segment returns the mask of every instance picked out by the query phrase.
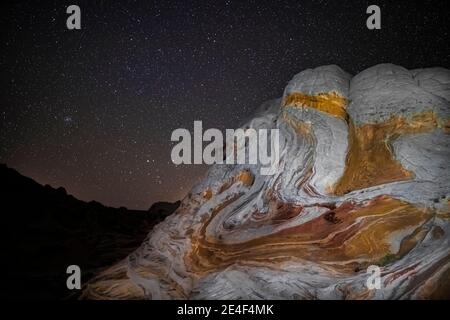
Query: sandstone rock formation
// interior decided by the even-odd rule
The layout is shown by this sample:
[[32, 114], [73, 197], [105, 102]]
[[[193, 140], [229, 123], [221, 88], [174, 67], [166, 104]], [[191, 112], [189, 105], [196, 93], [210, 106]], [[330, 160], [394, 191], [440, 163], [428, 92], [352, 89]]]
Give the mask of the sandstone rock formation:
[[[124, 261], [108, 269], [85, 287], [85, 298], [111, 299], [239, 299], [393, 299], [450, 298], [450, 213], [449, 206], [450, 184], [450, 71], [440, 68], [410, 70], [390, 64], [381, 64], [368, 69], [353, 77], [335, 65], [306, 70], [296, 75], [288, 84], [281, 99], [266, 102], [245, 128], [276, 128], [280, 129], [281, 159], [276, 175], [260, 176], [258, 165], [215, 165], [210, 168], [207, 178], [192, 190], [175, 213], [153, 229], [142, 245]], [[368, 265], [378, 265], [381, 269], [381, 289], [369, 290], [366, 285]]]

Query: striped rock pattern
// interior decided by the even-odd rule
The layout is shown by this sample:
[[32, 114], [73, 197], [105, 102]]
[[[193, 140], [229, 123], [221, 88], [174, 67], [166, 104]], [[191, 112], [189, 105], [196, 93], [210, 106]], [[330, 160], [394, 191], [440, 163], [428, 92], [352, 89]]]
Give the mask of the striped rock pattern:
[[[86, 286], [83, 297], [94, 299], [392, 299], [450, 298], [450, 213], [449, 206], [450, 184], [450, 71], [440, 68], [410, 70], [390, 64], [382, 64], [370, 68], [353, 77], [336, 66], [325, 66], [300, 72], [288, 84], [281, 99], [266, 102], [243, 128], [278, 128], [280, 132], [280, 162], [276, 174], [269, 176], [260, 175], [259, 165], [213, 165], [206, 178], [192, 189], [176, 212], [154, 228], [140, 248], [123, 261], [102, 273]], [[370, 264], [381, 267], [381, 288], [373, 291], [367, 287], [367, 268]]]

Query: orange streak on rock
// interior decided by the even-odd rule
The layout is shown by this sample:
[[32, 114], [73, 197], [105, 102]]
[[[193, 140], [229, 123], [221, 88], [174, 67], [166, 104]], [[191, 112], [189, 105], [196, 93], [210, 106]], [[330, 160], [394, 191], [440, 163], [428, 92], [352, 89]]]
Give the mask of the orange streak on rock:
[[296, 133], [300, 135], [305, 137], [309, 137], [311, 132], [312, 127], [311, 123], [308, 123], [300, 121], [290, 116], [287, 113], [283, 112], [282, 118], [288, 125], [294, 129]]
[[[289, 95], [284, 99], [283, 107], [312, 108], [327, 113], [345, 120], [349, 127], [349, 151], [347, 155], [345, 172], [337, 184], [328, 188], [329, 194], [342, 195], [357, 190], [386, 183], [411, 179], [414, 175], [405, 169], [394, 157], [392, 153], [392, 142], [402, 135], [417, 133], [429, 132], [439, 127], [448, 132], [449, 124], [448, 120], [438, 118], [434, 112], [424, 112], [408, 118], [393, 115], [387, 122], [356, 126], [346, 112], [348, 100], [334, 92], [309, 95], [297, 92]], [[308, 137], [311, 131], [311, 125], [295, 119], [284, 114], [283, 119], [299, 134]]]
[[[418, 227], [431, 217], [430, 212], [424, 209], [417, 208], [407, 203], [389, 198], [384, 198], [379, 200], [371, 206], [360, 209], [355, 215], [355, 217], [367, 217], [366, 221], [359, 229], [358, 233], [344, 244], [345, 251], [345, 255], [349, 257], [360, 257], [365, 256], [373, 258], [378, 257], [382, 257], [391, 254], [395, 254], [398, 252], [391, 252], [390, 244], [391, 242], [390, 237], [394, 232], [411, 227]], [[410, 238], [409, 241], [415, 244], [419, 239]], [[408, 245], [408, 251], [414, 246]]]
[[342, 195], [352, 191], [391, 182], [406, 180], [412, 178], [413, 174], [405, 169], [394, 157], [392, 153], [392, 142], [401, 135], [416, 133], [430, 132], [438, 126], [438, 122], [436, 116], [433, 112], [426, 112], [414, 116], [409, 119], [402, 117], [395, 116], [383, 123], [371, 124], [367, 124], [357, 127], [349, 120], [349, 151], [347, 155], [345, 172], [336, 185], [330, 188], [329, 192], [338, 195]]
[[[386, 255], [390, 254], [389, 239], [394, 233], [409, 227], [419, 228], [425, 221], [431, 217], [431, 213], [425, 209], [417, 208], [405, 202], [388, 197], [379, 197], [363, 206], [356, 206], [351, 203], [347, 203], [319, 217], [298, 226], [285, 229], [276, 233], [240, 243], [232, 244], [225, 244], [219, 239], [206, 239], [205, 232], [208, 222], [201, 228], [199, 233], [192, 237], [193, 249], [186, 257], [186, 261], [192, 270], [197, 273], [207, 273], [219, 270], [237, 262], [264, 262], [268, 265], [293, 258], [305, 259], [317, 262], [324, 261], [333, 264], [338, 268], [352, 272], [355, 266], [365, 262], [376, 262]], [[414, 237], [409, 239], [410, 243], [404, 250], [412, 248], [411, 243], [420, 240]], [[219, 214], [224, 205], [214, 211], [214, 215]], [[330, 219], [330, 212], [334, 213]]]
[[221, 187], [219, 191], [219, 194], [225, 191], [230, 188], [233, 184], [240, 182], [244, 185], [244, 186], [249, 187], [253, 184], [254, 180], [254, 177], [250, 170], [243, 170], [238, 174], [228, 181], [225, 182]]
[[207, 200], [211, 199], [213, 195], [212, 192], [213, 191], [209, 188], [207, 188], [202, 194], [203, 198]]
[[348, 100], [335, 92], [324, 93], [320, 93], [316, 95], [309, 95], [298, 92], [296, 92], [287, 96], [284, 100], [283, 106], [285, 107], [290, 106], [302, 108], [307, 107], [315, 109], [332, 115], [343, 119], [347, 119], [346, 107], [348, 103]]

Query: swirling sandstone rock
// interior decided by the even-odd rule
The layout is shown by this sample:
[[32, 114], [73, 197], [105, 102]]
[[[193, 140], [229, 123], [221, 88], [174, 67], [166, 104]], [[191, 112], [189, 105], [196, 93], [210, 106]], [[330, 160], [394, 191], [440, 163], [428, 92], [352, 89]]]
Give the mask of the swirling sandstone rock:
[[[384, 299], [449, 298], [450, 290], [449, 214], [450, 173], [448, 162], [450, 158], [449, 122], [450, 116], [450, 71], [442, 68], [407, 70], [399, 66], [385, 64], [372, 67], [352, 77], [337, 66], [326, 66], [301, 72], [289, 82], [281, 99], [265, 103], [246, 127], [280, 129], [281, 159], [276, 175], [260, 176], [258, 165], [213, 165], [206, 178], [189, 193], [176, 213], [154, 228], [140, 248], [125, 260], [107, 270], [86, 286], [84, 297], [104, 299], [136, 298], [171, 299], [182, 298], [205, 299], [269, 298], [294, 299]], [[373, 264], [381, 266], [381, 290], [368, 290], [366, 268]]]

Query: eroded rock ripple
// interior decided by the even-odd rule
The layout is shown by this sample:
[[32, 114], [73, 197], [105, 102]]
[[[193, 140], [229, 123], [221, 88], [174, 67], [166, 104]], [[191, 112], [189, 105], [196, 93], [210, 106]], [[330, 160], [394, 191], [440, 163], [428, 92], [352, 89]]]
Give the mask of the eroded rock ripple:
[[[306, 70], [296, 75], [288, 84], [281, 99], [266, 102], [244, 127], [280, 129], [281, 161], [275, 176], [261, 176], [258, 165], [216, 165], [211, 167], [206, 178], [189, 193], [178, 210], [152, 230], [140, 248], [125, 260], [102, 273], [84, 289], [84, 297], [103, 299], [174, 299], [181, 298], [204, 299], [344, 299], [395, 299], [450, 298], [450, 212], [449, 208], [450, 178], [449, 162], [450, 158], [450, 71], [440, 68], [409, 70], [395, 65], [385, 64], [372, 67], [353, 77], [335, 65]], [[366, 285], [368, 265], [378, 265], [381, 269], [381, 290], [369, 290]]]

